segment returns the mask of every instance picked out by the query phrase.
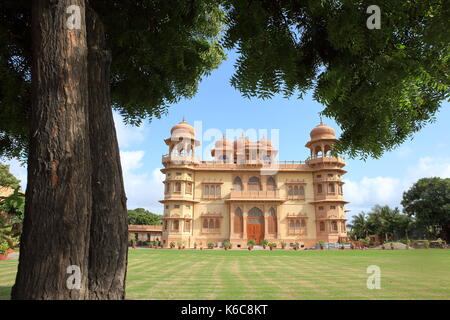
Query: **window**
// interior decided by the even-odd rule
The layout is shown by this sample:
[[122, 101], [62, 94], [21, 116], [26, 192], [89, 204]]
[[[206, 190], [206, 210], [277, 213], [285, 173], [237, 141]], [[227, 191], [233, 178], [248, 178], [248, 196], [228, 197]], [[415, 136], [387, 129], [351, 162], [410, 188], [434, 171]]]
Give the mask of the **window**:
[[241, 209], [240, 208], [236, 208], [234, 215], [234, 232], [237, 233], [242, 233], [243, 231], [243, 214]]
[[342, 195], [343, 194], [343, 190], [342, 185], [339, 185], [338, 190], [340, 192], [338, 193]]
[[212, 199], [216, 199], [221, 197], [221, 188], [220, 184], [206, 184], [204, 185], [203, 194], [203, 198]]
[[168, 209], [169, 209], [169, 205], [166, 205], [165, 208]]
[[192, 207], [189, 205], [185, 205], [186, 208], [189, 209]]
[[319, 178], [323, 177], [319, 174], [320, 175], [316, 175], [316, 178]]
[[338, 226], [336, 221], [332, 221], [331, 226], [332, 224], [332, 230], [334, 231], [338, 231]]
[[179, 220], [173, 220], [172, 225], [172, 231], [177, 232], [179, 231]]
[[203, 218], [203, 220], [202, 227], [203, 225], [202, 232], [205, 233], [220, 233], [220, 218]]
[[270, 191], [275, 191], [276, 189], [276, 183], [274, 178], [273, 177], [269, 177], [267, 180], [267, 190]]
[[248, 190], [253, 191], [260, 191], [261, 189], [261, 185], [260, 180], [259, 178], [254, 176], [254, 177], [249, 178], [248, 183]]
[[320, 222], [320, 231], [325, 231], [325, 224], [322, 220], [322, 222]]
[[323, 191], [322, 188], [322, 184], [318, 184], [317, 188], [317, 192], [320, 193], [324, 192]]
[[335, 193], [335, 187], [334, 183], [329, 183], [328, 186], [328, 193]]
[[167, 182], [165, 185], [165, 193], [169, 193], [170, 191], [170, 182]]
[[324, 207], [323, 206], [319, 206], [318, 209], [320, 210], [324, 210]]
[[291, 199], [303, 199], [304, 197], [304, 187], [301, 185], [293, 185], [288, 187], [288, 198]]
[[235, 177], [234, 181], [233, 182], [233, 189], [238, 191], [242, 191], [243, 187], [242, 182], [240, 178], [241, 177]]
[[329, 174], [326, 176], [330, 177], [333, 177], [333, 174]]
[[330, 206], [330, 210], [335, 210], [336, 208], [336, 206]]
[[191, 182], [187, 182], [186, 187], [186, 192], [187, 194], [191, 194], [192, 192], [192, 184]]
[[184, 232], [190, 232], [191, 226], [191, 222], [188, 220], [185, 221]]
[[180, 172], [176, 172], [176, 176], [181, 176], [183, 174]]
[[167, 222], [165, 219], [164, 224], [164, 230], [167, 230]]
[[277, 217], [276, 212], [274, 208], [270, 208], [269, 210], [268, 225], [268, 233], [269, 233], [273, 234], [277, 232]]
[[181, 182], [176, 182], [175, 184], [175, 188], [174, 192], [176, 193], [180, 193], [181, 191]]
[[174, 204], [174, 208], [180, 208], [180, 205], [176, 204], [175, 206]]
[[305, 219], [290, 219], [288, 226], [288, 230], [289, 234], [306, 234], [306, 224]]
[[192, 178], [192, 174], [190, 173], [188, 173], [188, 176]]

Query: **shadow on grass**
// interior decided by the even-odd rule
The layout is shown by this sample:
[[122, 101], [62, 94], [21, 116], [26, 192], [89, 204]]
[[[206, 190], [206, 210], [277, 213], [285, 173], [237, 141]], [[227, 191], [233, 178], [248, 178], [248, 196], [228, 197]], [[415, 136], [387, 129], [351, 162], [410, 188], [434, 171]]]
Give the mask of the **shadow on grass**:
[[10, 300], [12, 286], [0, 286], [0, 300]]

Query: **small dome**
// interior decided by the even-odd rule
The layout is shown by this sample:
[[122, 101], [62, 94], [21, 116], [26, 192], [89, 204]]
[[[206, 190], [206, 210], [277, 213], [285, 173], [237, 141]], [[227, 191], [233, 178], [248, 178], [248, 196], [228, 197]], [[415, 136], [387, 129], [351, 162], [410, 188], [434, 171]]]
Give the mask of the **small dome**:
[[188, 136], [195, 137], [195, 132], [194, 128], [190, 125], [183, 119], [183, 121], [172, 127], [171, 131], [171, 135], [174, 136], [184, 136], [182, 137]]
[[215, 147], [217, 149], [224, 149], [231, 150], [233, 147], [233, 143], [228, 140], [229, 139], [223, 138], [217, 141], [216, 140]]
[[249, 144], [249, 139], [245, 137], [242, 136], [242, 137], [234, 141], [234, 147], [237, 151], [238, 148], [247, 147]]
[[272, 147], [272, 142], [264, 137], [258, 141], [258, 146], [264, 148], [271, 149]]
[[334, 139], [336, 138], [334, 129], [322, 123], [321, 124], [315, 127], [310, 133], [311, 140], [330, 139]]

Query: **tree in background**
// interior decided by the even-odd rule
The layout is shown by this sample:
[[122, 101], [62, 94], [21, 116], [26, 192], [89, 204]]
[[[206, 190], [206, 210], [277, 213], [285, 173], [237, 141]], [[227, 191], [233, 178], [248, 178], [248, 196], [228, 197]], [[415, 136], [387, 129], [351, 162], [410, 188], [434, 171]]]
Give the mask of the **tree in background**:
[[375, 3], [381, 9], [381, 29], [367, 29], [366, 22], [370, 15], [365, 12], [374, 1], [335, 0], [281, 1], [224, 0], [224, 5], [227, 12], [227, 28], [224, 44], [227, 48], [237, 50], [239, 56], [236, 63], [237, 69], [230, 83], [246, 97], [269, 98], [279, 93], [289, 97], [295, 94], [301, 97], [311, 89], [314, 99], [325, 106], [322, 114], [334, 119], [342, 129], [339, 143], [335, 147], [335, 152], [346, 152], [351, 156], [378, 157], [404, 142], [425, 125], [433, 120], [441, 102], [450, 97], [450, 81], [448, 60], [450, 55], [450, 30], [448, 26], [450, 7], [447, 0], [400, 1], [390, 0], [379, 0]]
[[434, 177], [432, 178], [424, 178], [420, 179], [408, 190], [403, 195], [403, 199], [401, 203], [404, 208], [404, 212], [410, 216], [415, 218], [417, 225], [425, 230], [425, 234], [428, 238], [433, 239], [440, 237], [450, 242], [450, 178], [445, 179]]
[[161, 225], [162, 223], [162, 216], [151, 212], [143, 208], [137, 208], [132, 210], [128, 210], [129, 224], [132, 225]]
[[[226, 57], [217, 40], [223, 21], [223, 12], [216, 1], [133, 1], [32, 0], [1, 1], [0, 55], [0, 155], [10, 157], [26, 157], [28, 161], [28, 180], [25, 218], [18, 272], [12, 292], [13, 299], [123, 299], [125, 295], [125, 280], [127, 260], [127, 225], [128, 219], [119, 152], [112, 114], [112, 107], [119, 111], [128, 123], [138, 124], [142, 118], [159, 117], [166, 112], [168, 106], [182, 98], [190, 98], [196, 93], [198, 82], [219, 64]], [[82, 269], [81, 290], [68, 290], [66, 268], [74, 263]], [[80, 28], [68, 28], [68, 21], [73, 22], [73, 14], [80, 23]], [[43, 253], [52, 253], [44, 258]]]
[[408, 238], [408, 234], [413, 230], [413, 220], [407, 215], [401, 214], [398, 208], [391, 209], [389, 206], [385, 206], [375, 205], [367, 215], [363, 212], [354, 216], [349, 226], [351, 230], [350, 235], [355, 238], [365, 238], [370, 235], [378, 235], [383, 241], [398, 239], [405, 237]]
[[20, 187], [20, 180], [19, 180], [11, 173], [9, 169], [9, 165], [1, 164], [0, 162], [0, 187], [4, 187], [11, 188], [15, 189]]

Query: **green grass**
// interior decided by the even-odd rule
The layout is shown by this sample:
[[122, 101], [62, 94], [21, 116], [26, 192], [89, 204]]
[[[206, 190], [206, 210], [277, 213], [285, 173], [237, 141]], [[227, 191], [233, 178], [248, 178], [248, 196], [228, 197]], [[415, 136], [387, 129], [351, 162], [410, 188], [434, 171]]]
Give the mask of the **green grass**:
[[[234, 250], [230, 251], [218, 250], [166, 250], [141, 249], [130, 251], [127, 284], [127, 299], [134, 299], [450, 299], [450, 251], [437, 249], [424, 250], [384, 251], [380, 250], [312, 251], [258, 251]], [[8, 299], [17, 266], [17, 261], [0, 261], [0, 299]], [[368, 275], [365, 271], [369, 265], [378, 265], [381, 269], [381, 290], [368, 290], [366, 284]]]

